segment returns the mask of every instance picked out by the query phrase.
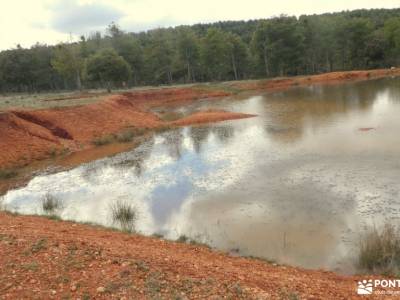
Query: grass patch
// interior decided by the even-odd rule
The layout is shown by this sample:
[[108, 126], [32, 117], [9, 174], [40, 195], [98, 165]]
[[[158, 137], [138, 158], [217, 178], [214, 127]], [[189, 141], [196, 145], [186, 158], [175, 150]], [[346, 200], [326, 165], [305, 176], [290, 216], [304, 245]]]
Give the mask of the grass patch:
[[42, 204], [41, 202], [42, 209], [43, 211], [46, 215], [55, 217], [58, 211], [63, 208], [62, 201], [53, 195], [52, 195], [49, 193], [47, 193], [42, 199]]
[[98, 137], [93, 140], [92, 143], [97, 146], [101, 146], [109, 144], [113, 142], [114, 140], [114, 136], [112, 135], [103, 135], [105, 136]]
[[300, 298], [298, 294], [296, 292], [284, 289], [282, 289], [279, 294], [279, 299], [284, 300], [299, 300]]
[[164, 121], [175, 121], [179, 119], [184, 117], [184, 113], [177, 111], [166, 111], [168, 112], [163, 112], [159, 113], [160, 118]]
[[120, 133], [115, 136], [116, 141], [120, 142], [121, 143], [127, 143], [132, 141], [135, 136], [135, 134], [133, 130], [127, 130]]
[[93, 144], [97, 146], [101, 146], [113, 143], [113, 142], [126, 143], [132, 142], [135, 137], [139, 136], [144, 134], [146, 130], [145, 128], [131, 128], [123, 131], [117, 134], [110, 134], [95, 138], [92, 142]]
[[1, 170], [0, 171], [0, 179], [10, 179], [16, 177], [18, 175], [17, 171], [16, 171], [12, 169], [3, 169]]
[[185, 235], [180, 235], [176, 241], [176, 242], [188, 244], [196, 246], [206, 247], [205, 248], [211, 249], [211, 246], [205, 243], [199, 242], [194, 239], [190, 238]]
[[158, 272], [154, 272], [154, 273], [149, 274], [145, 282], [146, 289], [149, 294], [153, 296], [154, 296], [161, 292], [162, 287], [163, 285], [160, 279], [160, 275]]
[[118, 201], [116, 202], [111, 204], [110, 207], [112, 219], [113, 223], [118, 225], [123, 231], [130, 232], [134, 232], [135, 230], [135, 224], [137, 217], [137, 213], [135, 207], [130, 203], [123, 201]]
[[45, 239], [41, 239], [37, 241], [31, 246], [31, 253], [36, 253], [42, 250], [46, 249], [47, 245], [47, 240]]
[[31, 271], [34, 272], [38, 271], [39, 267], [38, 263], [36, 262], [32, 262], [27, 264], [22, 265], [22, 268], [27, 271]]
[[388, 275], [395, 275], [399, 274], [400, 266], [400, 234], [398, 228], [390, 224], [385, 224], [381, 230], [378, 230], [374, 227], [369, 230], [361, 237], [359, 247], [358, 260], [358, 264], [361, 269], [369, 272]]

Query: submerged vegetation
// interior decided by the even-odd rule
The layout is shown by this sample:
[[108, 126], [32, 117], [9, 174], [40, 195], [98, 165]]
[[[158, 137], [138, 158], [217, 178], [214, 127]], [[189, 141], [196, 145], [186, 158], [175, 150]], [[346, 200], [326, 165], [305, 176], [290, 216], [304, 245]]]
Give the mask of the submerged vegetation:
[[130, 232], [134, 232], [135, 230], [135, 225], [137, 218], [137, 212], [135, 208], [131, 203], [124, 201], [115, 201], [117, 202], [110, 204], [111, 215], [113, 223], [120, 227], [123, 231]]
[[87, 36], [81, 36], [79, 42], [67, 43], [51, 46], [38, 43], [28, 49], [20, 47], [0, 52], [0, 92], [30, 92], [98, 88], [129, 87], [133, 86], [235, 80], [282, 76], [317, 74], [324, 72], [360, 69], [387, 68], [400, 64], [400, 8], [394, 9], [366, 9], [318, 15], [282, 16], [266, 19], [243, 21], [229, 21], [171, 28], [161, 28], [138, 33], [125, 32], [113, 23], [106, 29], [106, 34], [95, 32]]
[[359, 255], [358, 260], [360, 268], [369, 272], [390, 275], [398, 275], [400, 270], [400, 232], [398, 228], [390, 224], [385, 224], [385, 226], [380, 230], [374, 227], [370, 229], [362, 237], [360, 241]]
[[62, 208], [63, 206], [62, 200], [49, 193], [46, 193], [42, 199], [41, 206], [44, 213], [49, 216], [56, 217], [59, 212]]

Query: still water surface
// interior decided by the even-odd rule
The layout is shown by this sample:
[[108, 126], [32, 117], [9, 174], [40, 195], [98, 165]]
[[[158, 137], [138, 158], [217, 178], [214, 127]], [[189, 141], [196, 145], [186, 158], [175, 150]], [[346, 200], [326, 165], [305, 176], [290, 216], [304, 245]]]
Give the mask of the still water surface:
[[131, 151], [85, 164], [68, 171], [37, 176], [25, 187], [7, 192], [3, 200], [7, 206], [21, 213], [41, 213], [41, 200], [47, 192], [63, 200], [62, 218], [111, 225], [110, 204], [118, 200], [128, 201], [134, 204], [138, 212], [137, 231], [146, 235], [161, 234], [170, 239], [176, 239], [183, 235], [190, 238], [233, 253], [256, 256], [306, 268], [323, 268], [348, 273], [354, 272], [354, 257], [360, 235], [370, 225], [380, 226], [387, 221], [398, 223], [400, 214], [400, 79], [386, 79], [331, 86], [316, 86], [297, 88], [283, 92], [215, 101], [201, 101], [175, 111], [183, 115], [201, 108], [215, 108], [257, 114], [258, 117], [198, 127], [187, 127], [158, 134]]

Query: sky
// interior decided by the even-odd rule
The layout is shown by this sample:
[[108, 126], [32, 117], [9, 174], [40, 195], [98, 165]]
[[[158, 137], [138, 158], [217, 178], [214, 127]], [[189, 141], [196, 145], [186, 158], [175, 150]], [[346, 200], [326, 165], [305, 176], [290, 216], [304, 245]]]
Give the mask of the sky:
[[91, 32], [100, 30], [104, 32], [105, 28], [112, 22], [117, 23], [123, 30], [137, 32], [154, 28], [227, 20], [246, 20], [273, 17], [281, 14], [296, 15], [331, 12], [364, 8], [393, 8], [400, 7], [400, 0], [267, 0], [247, 0], [243, 1], [235, 0], [157, 0], [0, 0], [0, 50], [12, 48], [19, 44], [25, 47], [29, 47], [37, 42], [48, 44], [54, 44], [76, 40], [81, 35], [87, 35]]

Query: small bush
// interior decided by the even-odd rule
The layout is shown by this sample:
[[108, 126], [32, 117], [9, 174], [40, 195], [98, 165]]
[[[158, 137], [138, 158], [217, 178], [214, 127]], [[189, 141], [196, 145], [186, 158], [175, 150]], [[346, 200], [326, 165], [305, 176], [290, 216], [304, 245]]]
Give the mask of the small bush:
[[10, 179], [15, 177], [19, 174], [14, 170], [8, 169], [2, 169], [4, 170], [0, 170], [0, 179]]
[[135, 209], [133, 205], [129, 203], [122, 201], [117, 201], [110, 206], [113, 223], [118, 225], [123, 231], [129, 232], [133, 232], [135, 228], [135, 223], [137, 218], [137, 214]]
[[106, 145], [112, 143], [114, 139], [114, 136], [112, 135], [106, 135], [104, 136], [95, 138], [92, 142], [94, 145], [99, 146]]
[[123, 143], [127, 143], [132, 141], [135, 135], [134, 131], [132, 130], [127, 130], [121, 133], [116, 135], [116, 140], [119, 142]]
[[54, 196], [48, 193], [42, 199], [42, 209], [45, 214], [54, 216], [57, 212], [59, 210], [62, 208], [62, 201]]
[[379, 232], [375, 227], [362, 236], [360, 241], [359, 250], [358, 262], [361, 269], [371, 272], [389, 275], [394, 275], [398, 273], [400, 269], [400, 235], [396, 227], [390, 224], [386, 224]]

